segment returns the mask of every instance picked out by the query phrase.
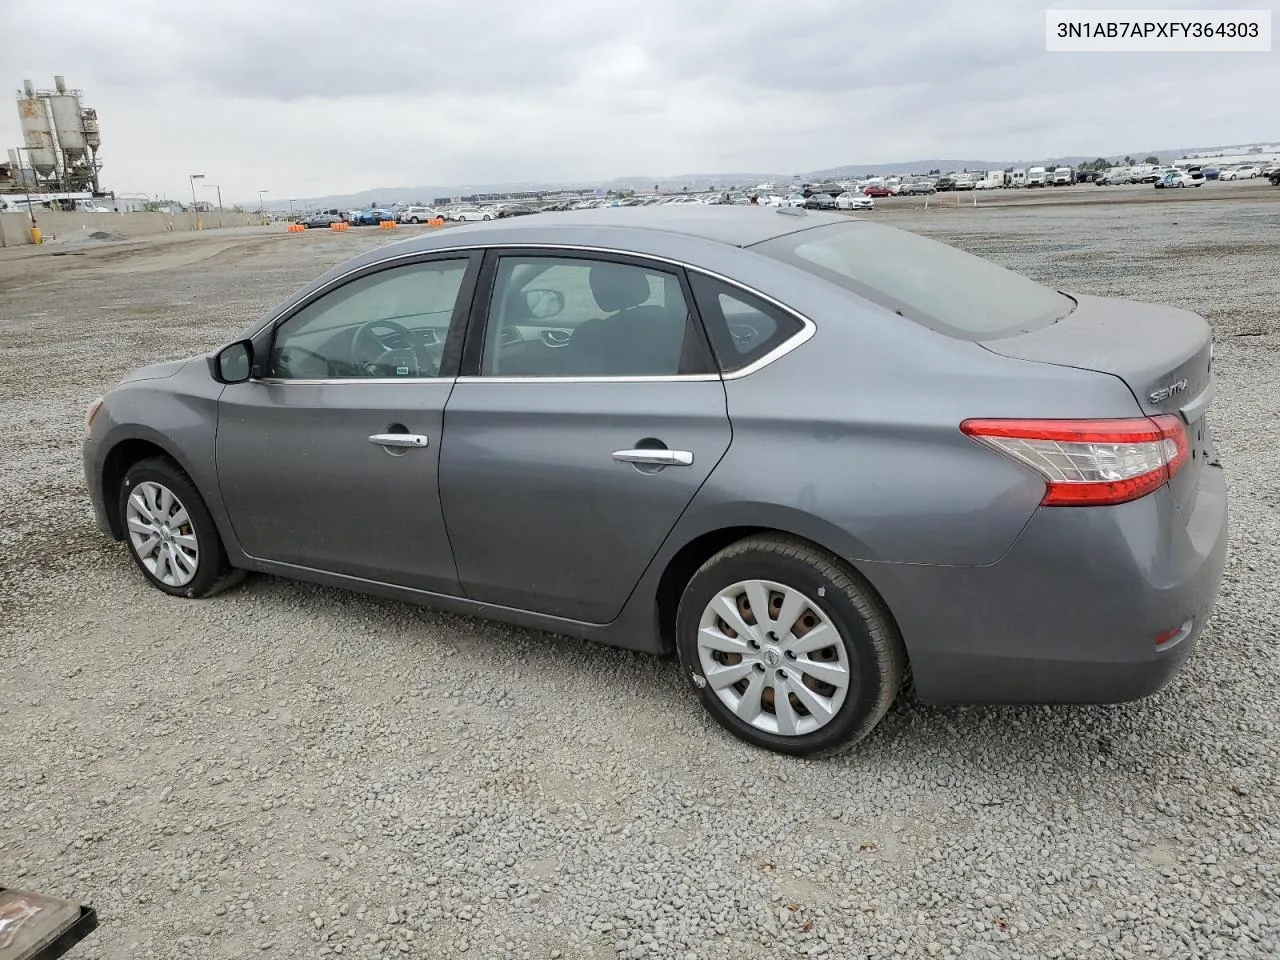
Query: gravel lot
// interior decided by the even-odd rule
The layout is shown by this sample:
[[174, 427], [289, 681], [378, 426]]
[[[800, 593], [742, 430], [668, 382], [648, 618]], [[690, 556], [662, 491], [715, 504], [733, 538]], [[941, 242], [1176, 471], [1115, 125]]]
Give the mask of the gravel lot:
[[177, 601], [145, 586], [120, 546], [94, 531], [79, 470], [82, 408], [131, 367], [212, 347], [320, 269], [389, 238], [374, 232], [167, 237], [144, 243], [64, 245], [71, 256], [0, 257], [0, 879], [97, 905], [103, 924], [75, 958], [406, 956], [477, 958], [1105, 957], [1250, 958], [1280, 954], [1280, 739], [1276, 651], [1280, 606], [1280, 190], [1269, 201], [1100, 204], [883, 210], [884, 220], [938, 236], [1071, 290], [1165, 301], [1197, 310], [1215, 325], [1219, 392], [1213, 416], [1232, 494], [1233, 545], [1218, 611], [1190, 667], [1164, 692], [1137, 704], [1103, 708], [936, 708], [901, 703], [862, 747], [834, 761], [801, 762], [747, 749], [705, 719], [670, 662], [261, 576], [210, 602]]

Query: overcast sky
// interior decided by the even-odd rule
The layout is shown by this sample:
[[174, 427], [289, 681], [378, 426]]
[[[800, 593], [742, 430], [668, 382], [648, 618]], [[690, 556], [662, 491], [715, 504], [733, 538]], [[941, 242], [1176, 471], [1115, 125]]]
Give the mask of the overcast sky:
[[[105, 188], [189, 198], [188, 173], [222, 185], [225, 202], [316, 196], [379, 187], [747, 171], [799, 172], [855, 162], [872, 163], [933, 157], [1010, 160], [1280, 138], [1275, 96], [1280, 54], [1046, 54], [1042, 0], [921, 4], [912, 9], [879, 0], [558, 0], [2, 0], [1, 80], [16, 91], [25, 77], [46, 88], [59, 73], [100, 113]], [[1109, 5], [1128, 8], [1275, 9], [1277, 0], [1128, 2]], [[0, 108], [0, 148], [21, 145], [16, 108]], [[1078, 0], [1053, 7], [1104, 7]]]

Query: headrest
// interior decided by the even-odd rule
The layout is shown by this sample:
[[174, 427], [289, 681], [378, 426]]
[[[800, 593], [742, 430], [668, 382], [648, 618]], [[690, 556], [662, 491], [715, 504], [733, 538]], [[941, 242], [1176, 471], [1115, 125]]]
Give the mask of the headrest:
[[635, 267], [611, 263], [598, 263], [591, 267], [589, 277], [590, 286], [594, 300], [602, 311], [611, 313], [643, 304], [651, 298], [651, 291], [646, 274]]

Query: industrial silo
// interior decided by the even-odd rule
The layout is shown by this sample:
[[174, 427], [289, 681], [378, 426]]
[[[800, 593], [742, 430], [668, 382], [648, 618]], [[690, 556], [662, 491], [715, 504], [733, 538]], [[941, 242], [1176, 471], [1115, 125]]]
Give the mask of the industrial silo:
[[65, 165], [72, 166], [84, 160], [87, 146], [79, 97], [75, 91], [67, 91], [63, 76], [55, 76], [55, 91], [46, 97], [58, 144], [63, 152]]
[[96, 152], [101, 140], [95, 110], [82, 108], [80, 90], [68, 90], [63, 76], [55, 76], [55, 90], [42, 93], [48, 103], [58, 146], [61, 152], [63, 178], [68, 188], [74, 190], [91, 189], [97, 193], [99, 165], [96, 160]]
[[55, 148], [53, 131], [45, 100], [37, 95], [30, 80], [24, 82], [25, 89], [18, 94], [18, 110], [25, 148], [31, 165], [38, 176], [46, 178], [52, 176], [57, 170], [57, 156]]

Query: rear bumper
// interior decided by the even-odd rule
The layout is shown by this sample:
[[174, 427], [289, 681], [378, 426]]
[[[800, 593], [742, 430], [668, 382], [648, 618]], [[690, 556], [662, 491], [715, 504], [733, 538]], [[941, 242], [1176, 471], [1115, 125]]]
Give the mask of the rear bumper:
[[[1221, 467], [1205, 466], [1190, 512], [1180, 510], [1167, 489], [1116, 507], [1040, 508], [1005, 557], [986, 568], [870, 564], [862, 567], [894, 613], [907, 646], [918, 696], [928, 702], [1105, 703], [1139, 699], [1166, 685], [1194, 649], [1218, 593], [1227, 544], [1226, 490]], [[1157, 648], [1156, 637], [1187, 624], [1184, 635]]]

